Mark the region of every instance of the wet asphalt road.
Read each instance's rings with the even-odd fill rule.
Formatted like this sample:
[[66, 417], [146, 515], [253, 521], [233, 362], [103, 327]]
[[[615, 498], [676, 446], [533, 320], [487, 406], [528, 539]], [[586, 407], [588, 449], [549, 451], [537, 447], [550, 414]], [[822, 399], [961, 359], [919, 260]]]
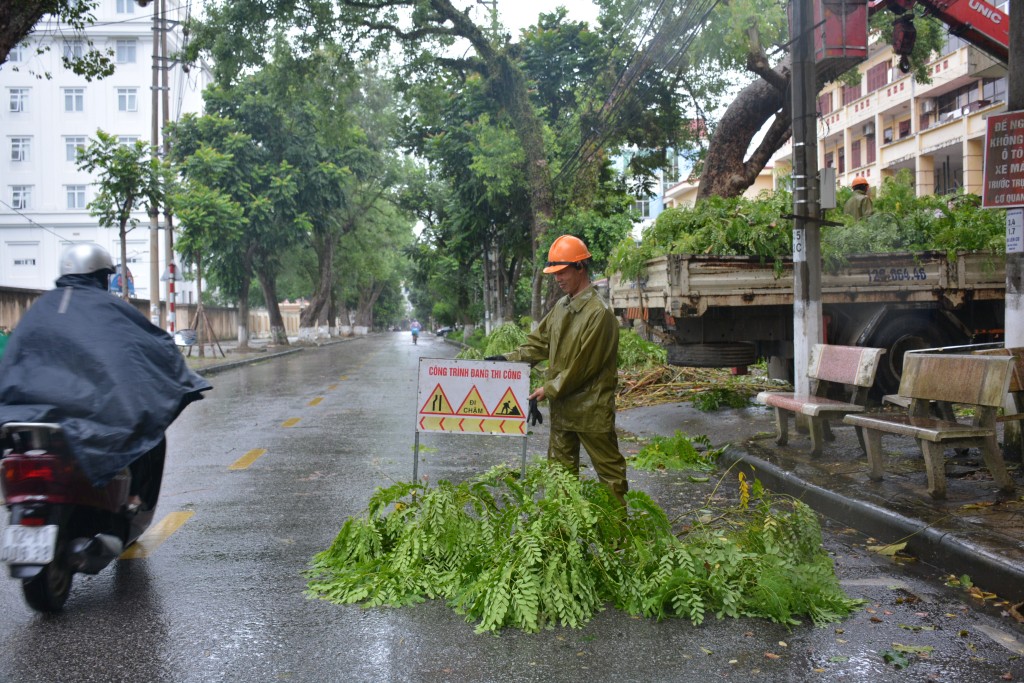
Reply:
[[[862, 551], [865, 540], [850, 530], [832, 529], [826, 540], [848, 593], [870, 602], [847, 621], [821, 628], [806, 624], [789, 628], [757, 620], [708, 620], [698, 628], [683, 620], [656, 621], [634, 618], [609, 607], [582, 630], [555, 629], [536, 634], [475, 635], [471, 625], [438, 601], [399, 610], [339, 606], [305, 598], [302, 572], [312, 554], [327, 547], [347, 517], [361, 513], [374, 488], [411, 477], [418, 356], [451, 357], [455, 349], [427, 335], [414, 347], [404, 333], [348, 341], [239, 368], [213, 377], [214, 390], [187, 410], [169, 432], [169, 461], [156, 520], [173, 518], [181, 525], [144, 558], [120, 561], [94, 577], [78, 576], [64, 613], [49, 617], [34, 614], [24, 605], [17, 582], [0, 578], [0, 681], [108, 682], [325, 681], [929, 681], [1024, 680], [1023, 647], [1016, 626], [996, 608], [981, 608], [961, 592], [943, 585], [923, 566], [908, 571]], [[425, 435], [419, 473], [431, 479], [463, 479], [500, 462], [518, 463], [521, 442], [514, 439]], [[672, 513], [708, 493], [682, 475], [631, 472], [631, 487], [644, 489]], [[899, 671], [881, 656], [896, 645], [935, 647], [925, 658], [910, 655], [910, 667]], [[546, 428], [530, 436], [529, 454], [545, 451]]]

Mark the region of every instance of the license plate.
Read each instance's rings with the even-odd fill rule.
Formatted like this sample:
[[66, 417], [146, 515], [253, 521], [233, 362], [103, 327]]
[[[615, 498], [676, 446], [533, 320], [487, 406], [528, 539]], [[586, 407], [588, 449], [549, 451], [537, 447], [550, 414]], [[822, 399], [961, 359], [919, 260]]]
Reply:
[[30, 526], [13, 525], [5, 528], [0, 543], [0, 562], [11, 564], [49, 564], [54, 558], [58, 529], [58, 525]]

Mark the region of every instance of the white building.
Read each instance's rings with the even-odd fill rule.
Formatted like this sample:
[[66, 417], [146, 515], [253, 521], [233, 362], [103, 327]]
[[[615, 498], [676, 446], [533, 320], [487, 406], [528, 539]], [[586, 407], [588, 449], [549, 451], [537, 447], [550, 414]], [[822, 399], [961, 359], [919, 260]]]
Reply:
[[[154, 4], [142, 9], [132, 0], [98, 0], [94, 23], [80, 34], [45, 18], [23, 44], [12, 51], [0, 71], [0, 286], [49, 290], [58, 275], [59, 256], [68, 243], [93, 241], [109, 249], [117, 263], [121, 254], [117, 228], [101, 228], [86, 207], [96, 193], [89, 173], [76, 169], [75, 154], [101, 129], [127, 142], [151, 140], [153, 81]], [[172, 122], [187, 112], [202, 112], [202, 91], [209, 81], [208, 70], [194, 66], [185, 68], [174, 58], [183, 45], [181, 25], [191, 5], [183, 0], [166, 0], [169, 118]], [[150, 219], [144, 211], [138, 213], [139, 226], [127, 235], [128, 262], [138, 298], [149, 299], [153, 288], [150, 279], [151, 256]], [[114, 75], [90, 82], [62, 66], [61, 56], [82, 54], [89, 40], [100, 51], [110, 50], [117, 65]], [[161, 228], [158, 245], [159, 273], [165, 272], [167, 260], [165, 234]], [[159, 295], [166, 301], [166, 284]], [[49, 51], [37, 52], [44, 45]]]

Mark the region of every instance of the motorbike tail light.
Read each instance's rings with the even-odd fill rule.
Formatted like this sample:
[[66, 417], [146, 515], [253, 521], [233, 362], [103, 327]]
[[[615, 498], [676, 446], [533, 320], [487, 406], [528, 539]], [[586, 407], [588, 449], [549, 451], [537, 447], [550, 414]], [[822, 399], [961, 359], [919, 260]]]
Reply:
[[25, 496], [55, 495], [70, 477], [73, 469], [73, 463], [57, 455], [44, 451], [37, 454], [27, 454], [10, 455], [0, 460], [0, 482], [5, 499], [9, 502], [14, 498]]
[[30, 517], [26, 516], [21, 518], [20, 525], [25, 526], [44, 526], [48, 521], [43, 517]]
[[10, 459], [3, 461], [3, 473], [5, 484], [17, 484], [35, 481], [41, 483], [52, 483], [54, 479], [54, 465], [53, 461], [46, 461], [33, 458], [13, 460]]

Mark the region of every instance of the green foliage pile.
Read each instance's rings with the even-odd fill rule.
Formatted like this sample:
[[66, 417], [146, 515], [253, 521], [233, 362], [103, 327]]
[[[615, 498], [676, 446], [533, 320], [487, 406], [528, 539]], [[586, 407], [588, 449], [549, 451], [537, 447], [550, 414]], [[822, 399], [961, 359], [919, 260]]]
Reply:
[[821, 548], [821, 534], [815, 513], [797, 500], [769, 495], [757, 484], [741, 493], [741, 504], [716, 516], [717, 524], [695, 523], [681, 540], [674, 534], [665, 512], [642, 492], [630, 491], [626, 516], [605, 487], [592, 479], [580, 481], [561, 468], [534, 464], [523, 477], [508, 467], [498, 467], [459, 485], [444, 481], [429, 489], [419, 483], [401, 483], [376, 491], [364, 516], [347, 520], [330, 548], [314, 556], [308, 573], [308, 595], [340, 604], [360, 603], [369, 606], [405, 606], [440, 597], [485, 633], [512, 627], [532, 632], [558, 625], [580, 628], [607, 602], [638, 617], [682, 616], [699, 625], [709, 613], [719, 617], [760, 617], [792, 625], [804, 614], [818, 624], [840, 620], [859, 605], [840, 590], [829, 555]]
[[663, 365], [667, 362], [667, 352], [665, 348], [657, 344], [644, 339], [631, 329], [620, 329], [619, 335], [618, 358], [618, 366], [620, 370], [631, 371], [639, 371]]
[[[710, 439], [705, 435], [690, 436], [677, 429], [673, 437], [655, 436], [634, 456], [630, 458], [630, 463], [638, 469], [651, 470], [693, 470], [706, 472], [714, 470], [718, 457], [729, 447], [711, 448]], [[704, 446], [703, 450], [698, 450], [696, 445]]]
[[724, 386], [705, 389], [694, 394], [691, 401], [695, 408], [704, 412], [714, 412], [723, 407], [736, 408], [744, 408], [750, 405], [750, 391], [739, 389], [735, 387]]
[[[1004, 252], [1005, 248], [1005, 211], [981, 209], [977, 195], [916, 196], [912, 173], [904, 169], [895, 176], [885, 179], [873, 198], [874, 214], [857, 221], [843, 213], [842, 207], [852, 192], [847, 188], [841, 189], [837, 202], [839, 208], [827, 212], [826, 218], [843, 225], [822, 227], [822, 251], [825, 262], [834, 266], [843, 263], [847, 255], [863, 253], [915, 252], [928, 250]], [[701, 254], [758, 256], [781, 267], [779, 260], [790, 255], [792, 250], [792, 222], [780, 216], [792, 213], [792, 195], [785, 190], [770, 194], [763, 193], [757, 200], [742, 198], [712, 198], [699, 202], [695, 207], [668, 209], [660, 214], [653, 225], [645, 229], [641, 244], [626, 239], [616, 247], [611, 256], [611, 268], [622, 273], [624, 278], [634, 279], [641, 275], [646, 261], [665, 254]]]

